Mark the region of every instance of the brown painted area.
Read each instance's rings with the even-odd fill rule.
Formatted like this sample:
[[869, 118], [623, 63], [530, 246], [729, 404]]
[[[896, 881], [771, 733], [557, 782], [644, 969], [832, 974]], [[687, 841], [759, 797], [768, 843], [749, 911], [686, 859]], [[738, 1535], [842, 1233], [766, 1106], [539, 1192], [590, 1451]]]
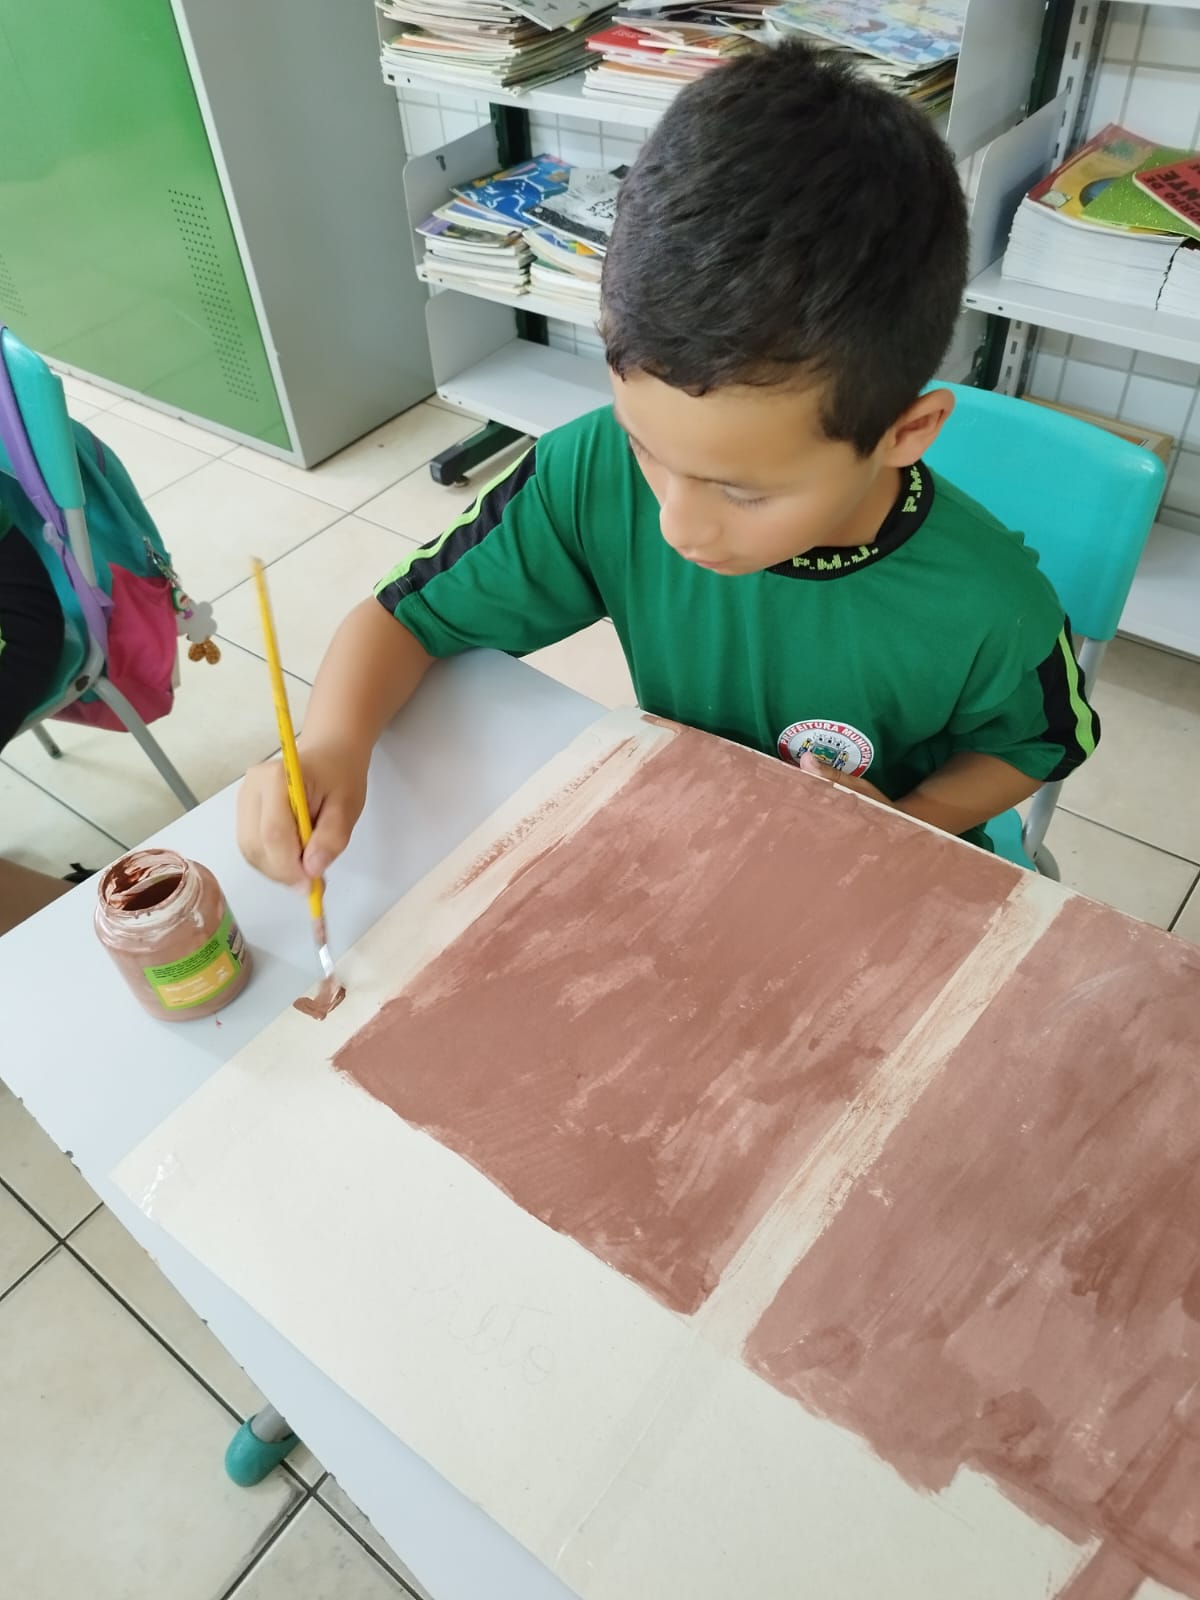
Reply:
[[463, 1155], [530, 1213], [577, 1240], [677, 1311], [694, 1312], [804, 1155], [856, 1095], [972, 948], [1016, 879], [1012, 869], [738, 747], [686, 730], [646, 762], [598, 813], [527, 866], [450, 948], [336, 1055], [335, 1064], [399, 1114]]
[[1057, 1600], [1135, 1600], [1144, 1580], [1144, 1571], [1120, 1549], [1107, 1544], [1102, 1546], [1068, 1585], [1058, 1593]]
[[1033, 1514], [1079, 1539], [1089, 1534], [1107, 1544], [1067, 1592], [1073, 1600], [1125, 1600], [1121, 1558], [1174, 1589], [1200, 1600], [1200, 1045], [1200, 951], [1086, 901], [1071, 901], [973, 1030], [790, 1278], [747, 1343], [746, 1358], [764, 1376], [812, 1410], [854, 1429], [913, 1484], [937, 1490], [965, 1463], [985, 1471]]
[[346, 989], [333, 979], [323, 979], [311, 996], [302, 996], [293, 1002], [294, 1009], [309, 1017], [323, 1022], [345, 999]]
[[[522, 818], [518, 824], [493, 842], [491, 846], [474, 861], [470, 868], [454, 886], [453, 893], [459, 893], [473, 885], [487, 870], [542, 824], [552, 809], [559, 805], [564, 797], [582, 788], [602, 769], [634, 750], [635, 740], [631, 737], [617, 743], [601, 757], [575, 774], [559, 791], [556, 796]], [[648, 717], [646, 721], [659, 721]]]

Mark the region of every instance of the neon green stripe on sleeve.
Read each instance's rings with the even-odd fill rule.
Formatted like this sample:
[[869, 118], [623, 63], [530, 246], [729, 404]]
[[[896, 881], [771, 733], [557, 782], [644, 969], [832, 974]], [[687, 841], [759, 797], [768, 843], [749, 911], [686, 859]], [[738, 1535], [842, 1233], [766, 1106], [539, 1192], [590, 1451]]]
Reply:
[[391, 584], [406, 576], [418, 561], [431, 559], [437, 556], [455, 533], [478, 517], [486, 496], [511, 476], [525, 459], [524, 453], [483, 487], [468, 508], [452, 522], [445, 529], [432, 543], [428, 543], [412, 551], [376, 585], [374, 592], [377, 598]]
[[1084, 698], [1078, 665], [1065, 629], [1059, 635], [1058, 643], [1063, 656], [1070, 703], [1075, 720], [1075, 736], [1085, 756], [1090, 756], [1096, 748], [1095, 726], [1092, 713]]

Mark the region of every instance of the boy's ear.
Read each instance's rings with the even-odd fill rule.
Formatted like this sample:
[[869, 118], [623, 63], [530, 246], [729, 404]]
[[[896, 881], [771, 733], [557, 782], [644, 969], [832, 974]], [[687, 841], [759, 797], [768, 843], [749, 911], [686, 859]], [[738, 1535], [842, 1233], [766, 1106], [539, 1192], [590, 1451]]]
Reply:
[[942, 388], [923, 393], [897, 420], [885, 436], [883, 464], [888, 466], [903, 467], [914, 464], [931, 446], [954, 408], [954, 395], [947, 389]]

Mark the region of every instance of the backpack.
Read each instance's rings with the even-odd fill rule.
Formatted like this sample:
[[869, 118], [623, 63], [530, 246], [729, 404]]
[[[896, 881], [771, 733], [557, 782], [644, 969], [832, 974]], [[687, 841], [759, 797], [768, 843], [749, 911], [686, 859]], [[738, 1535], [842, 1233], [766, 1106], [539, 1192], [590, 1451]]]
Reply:
[[[158, 530], [118, 457], [81, 423], [71, 421], [85, 497], [86, 520], [97, 582], [95, 588], [87, 583], [66, 542], [45, 520], [15, 479], [0, 473], [0, 502], [16, 528], [34, 545], [50, 574], [70, 622], [76, 616], [105, 652], [105, 676], [122, 691], [147, 724], [171, 711], [177, 678], [177, 643], [181, 632], [189, 638], [191, 659], [219, 660], [210, 605], [196, 606], [182, 590]], [[123, 723], [91, 690], [53, 714], [59, 719], [123, 732]]]

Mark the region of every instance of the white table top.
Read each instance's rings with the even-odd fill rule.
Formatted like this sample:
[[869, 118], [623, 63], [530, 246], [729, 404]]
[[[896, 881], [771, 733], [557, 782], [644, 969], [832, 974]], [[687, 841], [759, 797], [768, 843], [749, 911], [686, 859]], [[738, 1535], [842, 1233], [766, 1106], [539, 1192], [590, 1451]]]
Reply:
[[[256, 974], [243, 995], [216, 1018], [169, 1026], [142, 1015], [92, 932], [95, 885], [85, 883], [5, 938], [0, 973], [0, 1014], [4, 1017], [2, 1077], [176, 1286], [433, 1595], [441, 1600], [567, 1600], [572, 1592], [318, 1370], [125, 1198], [110, 1181], [109, 1172], [182, 1101], [314, 981], [312, 945], [302, 898], [261, 878], [241, 860], [234, 837], [235, 791], [230, 788], [154, 837], [213, 868], [255, 953]], [[349, 849], [330, 875], [327, 913], [333, 950], [354, 944], [394, 902], [544, 763], [601, 713], [596, 704], [509, 658], [477, 652], [439, 666], [376, 750], [366, 810]]]

